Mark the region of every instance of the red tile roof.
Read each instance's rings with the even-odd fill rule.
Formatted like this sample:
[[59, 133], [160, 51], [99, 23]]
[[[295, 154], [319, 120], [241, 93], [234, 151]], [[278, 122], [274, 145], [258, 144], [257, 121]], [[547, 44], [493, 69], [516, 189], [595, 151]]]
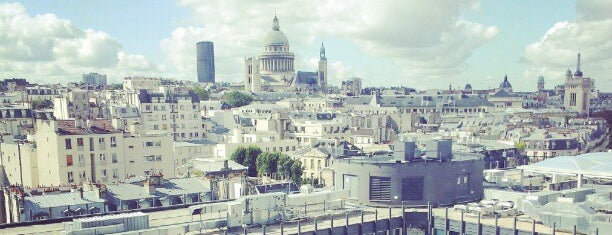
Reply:
[[86, 127], [86, 123], [83, 124], [83, 127], [77, 127], [75, 121], [76, 120], [57, 120], [57, 124], [58, 128], [57, 132], [61, 135], [76, 135], [99, 134], [104, 134], [119, 133], [121, 132], [114, 128], [110, 120], [104, 119], [89, 120], [90, 124], [91, 123], [89, 128]]

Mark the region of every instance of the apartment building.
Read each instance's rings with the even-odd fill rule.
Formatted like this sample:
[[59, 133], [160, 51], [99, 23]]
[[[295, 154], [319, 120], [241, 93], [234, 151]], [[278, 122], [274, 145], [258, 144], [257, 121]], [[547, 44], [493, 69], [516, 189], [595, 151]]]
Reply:
[[83, 120], [99, 118], [102, 117], [102, 112], [101, 108], [97, 104], [96, 99], [96, 95], [94, 92], [86, 90], [70, 90], [55, 97], [53, 101], [54, 113], [54, 117], [58, 119], [83, 119]]
[[173, 136], [175, 141], [183, 141], [203, 138], [205, 135], [204, 123], [200, 111], [199, 98], [192, 92], [186, 95], [178, 94], [169, 94], [148, 92], [142, 89], [138, 95], [138, 104], [140, 116], [140, 122], [143, 126], [143, 132], [156, 132], [169, 133]]
[[350, 134], [349, 121], [345, 118], [336, 118], [335, 114], [325, 113], [321, 113], [319, 114], [313, 114], [309, 116], [294, 118], [292, 119], [286, 134], [287, 138], [297, 140], [298, 144], [301, 146], [311, 145], [323, 140], [347, 140]]
[[38, 155], [36, 147], [36, 143], [29, 141], [8, 141], [0, 144], [0, 157], [1, 161], [0, 163], [4, 171], [2, 175], [3, 180], [7, 180], [6, 184], [21, 185], [28, 187], [35, 187], [39, 185], [38, 170]]
[[144, 134], [140, 135], [126, 135], [123, 139], [125, 162], [125, 172], [128, 177], [135, 176], [150, 176], [153, 172], [160, 173], [167, 178], [173, 178], [176, 176], [175, 171], [176, 166], [174, 157], [173, 146], [173, 140], [171, 136], [166, 134]]
[[86, 182], [92, 182], [109, 183], [124, 178], [126, 165], [123, 153], [123, 134], [112, 126], [109, 120], [98, 119], [89, 121], [77, 120], [37, 120], [37, 138], [38, 174], [40, 185], [52, 186], [57, 185], [76, 184]]
[[34, 119], [34, 115], [32, 110], [28, 108], [21, 106], [14, 106], [10, 107], [0, 107], [0, 135], [14, 135], [12, 136], [32, 134], [34, 131], [33, 121]]

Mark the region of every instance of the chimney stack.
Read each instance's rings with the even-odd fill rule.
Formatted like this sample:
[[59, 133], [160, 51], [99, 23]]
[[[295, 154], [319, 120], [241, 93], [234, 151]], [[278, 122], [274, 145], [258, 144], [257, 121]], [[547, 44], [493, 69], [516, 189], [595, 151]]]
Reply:
[[144, 185], [144, 187], [147, 193], [148, 194], [150, 195], [155, 193], [156, 192], [155, 188], [155, 184], [151, 182], [151, 181], [150, 177], [149, 179], [145, 180]]
[[406, 161], [410, 162], [413, 161], [415, 153], [415, 149], [416, 145], [415, 142], [409, 141], [398, 141], [400, 140], [396, 141], [394, 145], [394, 149], [393, 149], [396, 160], [401, 161]]

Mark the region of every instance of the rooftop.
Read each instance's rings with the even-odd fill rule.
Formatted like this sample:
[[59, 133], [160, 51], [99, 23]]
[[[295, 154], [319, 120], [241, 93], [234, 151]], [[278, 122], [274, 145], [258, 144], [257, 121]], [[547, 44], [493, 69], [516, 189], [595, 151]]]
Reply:
[[612, 152], [601, 152], [597, 153], [589, 153], [577, 156], [560, 156], [548, 159], [534, 164], [519, 166], [518, 168], [528, 171], [546, 173], [573, 174], [581, 174], [593, 177], [598, 177], [612, 179]]

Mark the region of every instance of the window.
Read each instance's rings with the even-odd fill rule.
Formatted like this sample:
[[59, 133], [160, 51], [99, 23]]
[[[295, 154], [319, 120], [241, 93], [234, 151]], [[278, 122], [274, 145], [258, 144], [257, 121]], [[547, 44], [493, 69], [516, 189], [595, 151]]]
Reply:
[[151, 109], [150, 105], [146, 105], [145, 108], [145, 110], [150, 111]]
[[116, 137], [110, 137], [110, 143], [111, 147], [117, 147], [116, 141]]
[[118, 175], [118, 169], [113, 169], [112, 172], [113, 175], [111, 176], [115, 179], [119, 178]]
[[117, 153], [112, 153], [112, 163], [117, 163], [118, 161], [117, 157]]
[[102, 154], [99, 154], [99, 160], [104, 161], [106, 160], [106, 157], [104, 153], [100, 153]]
[[66, 138], [65, 141], [65, 147], [67, 150], [72, 149], [71, 139], [70, 138]]
[[102, 177], [107, 177], [107, 170], [105, 169], [104, 168], [101, 172]]
[[81, 171], [79, 174], [79, 176], [81, 179], [85, 179], [86, 177], [86, 172], [85, 171]]
[[84, 145], [84, 143], [83, 138], [77, 138], [77, 146], [79, 147], [83, 147]]
[[314, 159], [310, 159], [310, 169], [314, 169]]
[[161, 161], [161, 155], [156, 155], [156, 159], [155, 160], [157, 161]]
[[67, 174], [67, 178], [69, 183], [73, 183], [74, 181], [73, 172], [68, 172]]
[[78, 161], [80, 162], [84, 162], [85, 161], [84, 154], [79, 154], [78, 157]]
[[154, 143], [150, 141], [146, 142], [145, 143], [145, 147], [152, 147]]
[[413, 200], [423, 200], [424, 184], [424, 177], [410, 177], [408, 178], [404, 178], [402, 181], [402, 200], [406, 201]]
[[160, 147], [161, 145], [161, 141], [157, 141], [153, 144], [157, 147]]
[[149, 156], [145, 156], [147, 161], [155, 161], [155, 156], [151, 155]]
[[66, 162], [67, 166], [72, 166], [73, 164], [73, 160], [72, 155], [66, 155]]
[[370, 179], [370, 200], [373, 201], [387, 201], [391, 200], [391, 178], [389, 177], [381, 177], [371, 176]]

